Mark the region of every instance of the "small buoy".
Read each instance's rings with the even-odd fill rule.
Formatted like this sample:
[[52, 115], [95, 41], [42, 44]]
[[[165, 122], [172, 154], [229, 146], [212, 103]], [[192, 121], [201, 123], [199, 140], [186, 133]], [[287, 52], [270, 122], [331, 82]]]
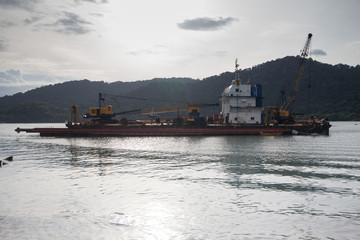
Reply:
[[13, 156], [10, 156], [6, 158], [4, 159], [8, 161], [13, 161]]

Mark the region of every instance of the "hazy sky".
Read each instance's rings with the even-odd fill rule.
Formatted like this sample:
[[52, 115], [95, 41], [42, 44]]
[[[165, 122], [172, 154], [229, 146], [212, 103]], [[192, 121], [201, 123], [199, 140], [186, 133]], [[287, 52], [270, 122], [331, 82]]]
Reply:
[[301, 0], [171, 0], [0, 0], [0, 88], [25, 86], [30, 87], [69, 80], [88, 79], [96, 81], [124, 81], [145, 80], [157, 77], [183, 77], [202, 78], [228, 71], [234, 71], [234, 62], [236, 57], [242, 69], [287, 56], [297, 55], [305, 42], [308, 33], [313, 33], [312, 56], [317, 61], [332, 64], [342, 63], [354, 66], [360, 64], [360, 0]]

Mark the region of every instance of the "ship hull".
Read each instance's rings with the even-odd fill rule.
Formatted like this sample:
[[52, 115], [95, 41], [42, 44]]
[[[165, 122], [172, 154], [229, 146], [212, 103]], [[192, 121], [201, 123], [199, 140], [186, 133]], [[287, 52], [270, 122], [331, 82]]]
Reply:
[[[16, 132], [38, 133], [42, 136], [69, 137], [87, 137], [110, 136], [207, 136], [230, 135], [262, 135], [266, 136], [271, 135], [282, 135], [303, 134], [309, 135], [310, 126], [275, 126], [254, 125], [242, 126], [218, 126], [220, 125], [212, 126], [161, 126], [130, 126], [114, 125], [108, 124], [110, 125], [94, 126], [74, 126], [67, 128], [34, 128], [30, 129], [22, 128], [17, 128]], [[328, 133], [319, 131], [310, 133], [315, 133], [327, 135]]]

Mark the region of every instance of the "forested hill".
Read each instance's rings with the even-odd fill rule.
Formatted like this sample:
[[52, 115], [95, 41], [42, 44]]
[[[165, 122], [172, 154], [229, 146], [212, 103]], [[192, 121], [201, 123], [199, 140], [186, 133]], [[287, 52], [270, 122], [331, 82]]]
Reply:
[[[231, 82], [234, 77], [234, 72], [226, 72], [219, 75], [206, 78], [202, 80], [197, 80], [186, 78], [176, 78], [156, 79], [144, 81], [107, 83], [103, 82], [95, 82], [87, 80], [73, 81], [40, 87], [26, 92], [0, 98], [0, 122], [63, 122], [69, 118], [69, 105], [79, 105], [82, 114], [86, 113], [89, 106], [97, 106], [99, 92], [108, 94], [106, 98], [108, 104], [113, 105], [116, 112], [155, 106], [166, 106], [184, 104], [194, 104], [219, 103], [219, 97], [222, 92]], [[352, 67], [340, 64], [335, 66], [321, 63], [310, 59], [306, 62], [300, 88], [293, 111], [297, 113], [315, 114], [321, 117], [327, 117], [331, 120], [360, 120], [360, 66]], [[280, 105], [280, 89], [286, 85], [287, 95], [292, 86], [299, 60], [297, 57], [286, 57], [258, 65], [250, 69], [239, 70], [242, 82], [250, 81], [252, 85], [259, 83], [263, 86], [263, 105]], [[207, 114], [211, 111], [205, 108], [202, 113]]]

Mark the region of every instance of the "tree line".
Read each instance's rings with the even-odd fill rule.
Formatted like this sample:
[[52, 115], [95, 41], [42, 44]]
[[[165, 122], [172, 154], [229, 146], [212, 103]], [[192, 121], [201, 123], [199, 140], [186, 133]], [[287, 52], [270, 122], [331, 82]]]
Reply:
[[[45, 86], [9, 96], [1, 97], [0, 122], [63, 122], [69, 119], [69, 105], [79, 105], [82, 114], [85, 114], [89, 106], [98, 106], [98, 92], [107, 93], [110, 97], [106, 98], [107, 103], [113, 105], [116, 112], [152, 107], [188, 104], [192, 105], [218, 103], [222, 91], [229, 85], [235, 76], [235, 72], [225, 72], [218, 75], [208, 77], [201, 80], [188, 78], [158, 78], [144, 81], [124, 82], [119, 81], [111, 83], [86, 80], [72, 81]], [[339, 121], [360, 120], [360, 65], [354, 67], [342, 64], [332, 65], [321, 63], [308, 58], [305, 65], [300, 87], [293, 110], [294, 113], [302, 113], [306, 115], [316, 115], [320, 117], [326, 117], [331, 121]], [[243, 83], [250, 81], [252, 85], [259, 84], [263, 85], [263, 106], [281, 106], [281, 89], [285, 89], [288, 96], [294, 80], [299, 57], [286, 57], [258, 65], [248, 69], [238, 70]], [[203, 114], [219, 113], [220, 109], [203, 109]]]

